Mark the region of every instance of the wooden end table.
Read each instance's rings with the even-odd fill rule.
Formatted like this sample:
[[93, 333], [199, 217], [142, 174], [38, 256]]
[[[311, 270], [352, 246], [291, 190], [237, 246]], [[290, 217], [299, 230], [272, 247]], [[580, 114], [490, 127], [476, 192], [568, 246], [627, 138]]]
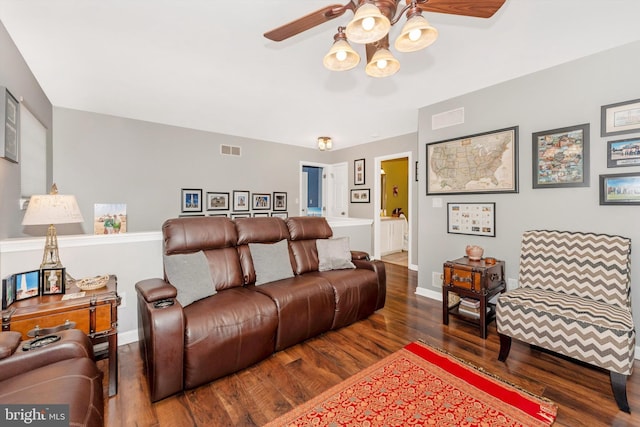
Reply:
[[[90, 338], [93, 345], [96, 360], [109, 358], [109, 397], [117, 395], [118, 375], [117, 344], [117, 307], [122, 300], [117, 293], [117, 279], [116, 275], [111, 275], [106, 286], [99, 289], [83, 291], [74, 285], [67, 286], [65, 295], [43, 295], [36, 297], [15, 302], [2, 313], [2, 331], [19, 331], [25, 341], [38, 336], [53, 334], [57, 331], [74, 328], [80, 329]], [[70, 299], [61, 299], [66, 295], [75, 294], [79, 292], [84, 292], [83, 296]]]
[[[448, 261], [443, 264], [443, 324], [448, 326], [450, 313], [460, 319], [476, 324], [480, 327], [480, 336], [485, 340], [487, 335], [487, 326], [495, 317], [495, 304], [489, 302], [494, 296], [505, 291], [506, 287], [504, 276], [505, 262], [493, 259], [482, 259], [477, 261], [471, 260], [467, 256], [452, 261]], [[461, 298], [470, 298], [479, 301], [479, 311], [477, 317], [460, 312], [460, 301], [449, 305], [449, 292], [455, 293]]]

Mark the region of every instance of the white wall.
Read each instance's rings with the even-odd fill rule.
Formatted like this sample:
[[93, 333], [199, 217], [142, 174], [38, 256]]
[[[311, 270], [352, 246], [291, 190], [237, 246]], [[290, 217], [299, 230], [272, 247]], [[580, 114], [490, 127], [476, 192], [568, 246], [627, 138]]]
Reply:
[[[640, 88], [637, 71], [640, 67], [640, 41], [490, 87], [423, 108], [419, 111], [419, 145], [421, 164], [425, 161], [427, 143], [519, 125], [519, 194], [426, 196], [426, 182], [420, 181], [419, 214], [419, 293], [435, 296], [440, 295], [440, 284], [432, 282], [432, 273], [442, 271], [442, 262], [463, 256], [466, 244], [475, 244], [485, 248], [485, 255], [505, 260], [507, 278], [518, 278], [520, 238], [523, 231], [530, 229], [546, 229], [584, 231], [623, 235], [631, 238], [634, 245], [640, 245], [640, 206], [599, 206], [599, 175], [640, 171], [640, 167], [607, 168], [606, 155], [607, 141], [623, 139], [635, 135], [627, 135], [605, 138], [600, 136], [600, 118], [601, 106], [640, 98]], [[590, 186], [578, 188], [556, 188], [532, 189], [532, 133], [571, 126], [590, 122]], [[446, 202], [496, 202], [496, 238], [447, 234]], [[431, 130], [431, 116], [460, 107], [465, 108], [465, 123], [438, 130]], [[633, 311], [640, 314], [640, 256], [632, 256], [632, 279]], [[435, 198], [443, 199], [443, 208], [432, 207]], [[640, 329], [640, 315], [635, 316], [636, 329]], [[426, 169], [422, 167], [420, 173], [425, 175]]]

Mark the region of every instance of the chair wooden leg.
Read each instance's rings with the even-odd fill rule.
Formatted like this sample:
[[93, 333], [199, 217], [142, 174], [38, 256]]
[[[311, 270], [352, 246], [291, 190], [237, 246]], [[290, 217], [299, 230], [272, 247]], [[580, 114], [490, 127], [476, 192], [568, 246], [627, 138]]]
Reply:
[[510, 336], [505, 335], [499, 333], [500, 345], [500, 349], [499, 353], [498, 360], [503, 362], [506, 361], [510, 351], [511, 345], [512, 340]]
[[627, 397], [626, 388], [627, 376], [625, 375], [610, 371], [610, 375], [612, 388], [615, 400], [620, 410], [625, 412], [630, 413], [630, 409], [628, 404]]

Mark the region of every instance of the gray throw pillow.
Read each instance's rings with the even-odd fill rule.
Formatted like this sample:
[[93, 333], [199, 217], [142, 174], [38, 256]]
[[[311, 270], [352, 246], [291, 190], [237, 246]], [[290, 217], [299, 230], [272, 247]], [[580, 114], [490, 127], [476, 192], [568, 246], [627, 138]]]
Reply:
[[249, 247], [254, 268], [256, 275], [256, 286], [294, 276], [290, 260], [287, 240], [282, 240], [275, 243], [249, 243]]
[[215, 294], [216, 292], [210, 273], [208, 263], [206, 257], [202, 251], [194, 253], [186, 254], [164, 255], [164, 267], [167, 278], [172, 285], [177, 288], [177, 301], [184, 307], [196, 301]]
[[341, 269], [353, 269], [357, 267], [351, 262], [351, 255], [348, 237], [340, 237], [342, 238], [322, 239], [317, 239], [316, 244], [319, 261], [319, 271], [325, 271]]

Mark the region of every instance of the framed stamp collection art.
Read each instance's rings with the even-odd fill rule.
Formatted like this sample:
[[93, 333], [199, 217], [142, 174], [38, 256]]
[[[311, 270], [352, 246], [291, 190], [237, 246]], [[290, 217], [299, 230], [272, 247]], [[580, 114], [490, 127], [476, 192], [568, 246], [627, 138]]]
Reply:
[[492, 237], [495, 237], [496, 230], [495, 217], [496, 205], [493, 201], [488, 203], [447, 203], [447, 232], [451, 234], [461, 234]]

